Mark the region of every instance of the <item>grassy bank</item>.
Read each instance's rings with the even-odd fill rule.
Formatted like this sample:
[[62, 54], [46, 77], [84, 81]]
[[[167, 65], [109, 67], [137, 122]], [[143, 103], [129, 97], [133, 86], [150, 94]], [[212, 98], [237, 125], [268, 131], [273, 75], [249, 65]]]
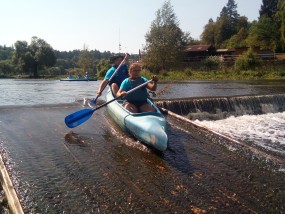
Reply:
[[[281, 79], [285, 79], [285, 68], [279, 67], [278, 69], [258, 70], [236, 71], [230, 69], [226, 70], [212, 70], [208, 71], [194, 70], [189, 69], [161, 72], [157, 74], [160, 80], [168, 81], [179, 80], [252, 80]], [[66, 78], [66, 75], [54, 75], [52, 76], [47, 75], [43, 76], [40, 76], [35, 79], [42, 79], [57, 80], [62, 78]], [[6, 75], [5, 77], [3, 74], [0, 78], [26, 79], [34, 79], [34, 78], [28, 75], [24, 75], [20, 76], [16, 75], [12, 76]], [[142, 75], [148, 78], [152, 77], [153, 73], [146, 70], [142, 70]], [[103, 78], [98, 78], [99, 80]]]
[[[187, 69], [183, 71], [172, 71], [158, 74], [159, 79], [162, 80], [254, 80], [275, 79], [285, 79], [285, 70], [267, 71], [251, 71], [253, 70], [245, 71], [238, 71], [240, 72], [234, 71], [221, 71], [223, 70], [217, 71], [193, 71], [189, 69]], [[147, 77], [148, 78], [149, 78], [153, 75], [147, 71], [143, 71], [142, 75]]]

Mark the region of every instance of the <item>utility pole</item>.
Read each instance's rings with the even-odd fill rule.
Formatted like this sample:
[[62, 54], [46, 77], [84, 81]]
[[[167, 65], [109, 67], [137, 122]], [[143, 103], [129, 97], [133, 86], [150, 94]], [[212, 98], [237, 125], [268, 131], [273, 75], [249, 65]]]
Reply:
[[120, 36], [120, 28], [119, 30], [119, 55], [121, 53], [121, 49]]

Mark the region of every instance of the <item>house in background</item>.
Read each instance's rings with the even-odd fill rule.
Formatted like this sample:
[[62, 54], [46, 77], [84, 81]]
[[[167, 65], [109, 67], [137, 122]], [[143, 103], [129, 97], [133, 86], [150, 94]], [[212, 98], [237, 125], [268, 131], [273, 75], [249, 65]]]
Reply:
[[185, 53], [184, 58], [184, 62], [187, 62], [200, 61], [208, 57], [209, 56], [213, 55], [215, 52], [215, 48], [211, 45], [188, 45], [190, 46], [186, 46], [184, 51]]
[[217, 49], [214, 55], [219, 56], [224, 60], [222, 61], [231, 61], [235, 60], [235, 49]]
[[[237, 57], [246, 52], [249, 48], [247, 47], [240, 48], [224, 49], [216, 49], [211, 45], [188, 45], [190, 46], [186, 46], [184, 51], [185, 53], [183, 62], [198, 62], [203, 60], [210, 56], [218, 56], [222, 57], [224, 62], [233, 62], [235, 61]], [[256, 47], [252, 50], [263, 60], [273, 60], [275, 59], [275, 55], [273, 51], [269, 50], [262, 50], [258, 47]]]
[[[267, 49], [261, 49], [258, 47], [254, 47], [253, 50], [253, 52], [263, 60], [273, 60], [277, 57], [275, 57], [275, 53], [271, 50]], [[250, 48], [246, 47], [241, 47], [243, 48], [235, 48], [235, 55], [239, 56], [240, 55], [246, 52]]]

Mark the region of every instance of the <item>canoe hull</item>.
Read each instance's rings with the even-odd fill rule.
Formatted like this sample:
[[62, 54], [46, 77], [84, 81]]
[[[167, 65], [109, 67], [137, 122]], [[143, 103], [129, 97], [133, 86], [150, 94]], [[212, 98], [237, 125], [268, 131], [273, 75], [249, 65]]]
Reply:
[[[166, 122], [165, 118], [156, 106], [149, 100], [148, 101], [156, 110], [156, 112], [152, 112], [138, 113], [135, 114], [128, 111], [121, 105], [123, 101], [114, 101], [107, 105], [107, 109], [109, 114], [116, 123], [125, 131], [130, 133], [145, 144], [153, 147], [158, 150], [163, 151], [167, 150], [168, 137], [166, 133]], [[112, 93], [108, 89], [107, 97], [107, 101], [114, 99]]]

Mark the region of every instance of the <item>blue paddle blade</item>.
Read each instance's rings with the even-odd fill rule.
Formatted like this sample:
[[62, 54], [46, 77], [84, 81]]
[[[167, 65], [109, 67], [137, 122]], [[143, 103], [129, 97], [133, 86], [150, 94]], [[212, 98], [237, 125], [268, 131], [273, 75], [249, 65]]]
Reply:
[[97, 96], [95, 99], [91, 99], [90, 102], [91, 104], [95, 105], [97, 101]]
[[73, 113], [67, 116], [66, 115], [65, 122], [67, 126], [67, 127], [72, 128], [76, 127], [81, 124], [88, 120], [92, 115], [93, 113], [96, 109], [95, 108], [93, 109], [83, 109], [79, 111]]

